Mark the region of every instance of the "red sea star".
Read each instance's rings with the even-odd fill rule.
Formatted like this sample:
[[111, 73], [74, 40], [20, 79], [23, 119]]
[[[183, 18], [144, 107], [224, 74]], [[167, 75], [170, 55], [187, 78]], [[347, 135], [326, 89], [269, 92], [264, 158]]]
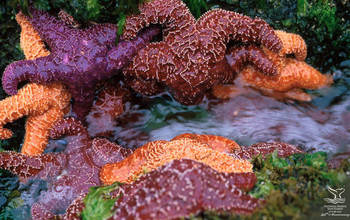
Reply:
[[[154, 0], [140, 5], [140, 14], [127, 18], [125, 30], [123, 35], [124, 39], [130, 39], [136, 36], [137, 32], [143, 28], [151, 24], [161, 24], [164, 26], [163, 33], [164, 40], [160, 42], [148, 44], [144, 49], [140, 50], [131, 63], [124, 71], [124, 76], [131, 82], [131, 86], [137, 91], [147, 95], [159, 92], [163, 86], [167, 87], [173, 95], [175, 99], [184, 104], [194, 104], [199, 102], [202, 98], [206, 90], [210, 89], [214, 84], [230, 82], [234, 77], [232, 71], [228, 74], [216, 70], [218, 65], [225, 65], [224, 59], [226, 48], [226, 44], [231, 40], [247, 43], [260, 43], [273, 51], [278, 52], [282, 46], [280, 40], [275, 34], [273, 30], [267, 23], [260, 19], [252, 19], [234, 12], [222, 10], [212, 10], [206, 13], [197, 21], [193, 17], [184, 3], [180, 0]], [[152, 88], [151, 93], [148, 89], [148, 86]]]
[[51, 54], [47, 56], [38, 58], [34, 60], [24, 60], [15, 62], [9, 65], [5, 70], [3, 76], [3, 88], [8, 94], [13, 95], [17, 93], [17, 85], [21, 82], [26, 80], [37, 83], [46, 83], [58, 81], [64, 83], [68, 88], [74, 99], [73, 110], [82, 121], [89, 110], [92, 103], [95, 86], [98, 81], [110, 78], [119, 70], [128, 63], [131, 57], [156, 35], [159, 33], [159, 29], [154, 27], [147, 30], [131, 41], [122, 41], [115, 47], [115, 43], [117, 27], [112, 24], [96, 24], [86, 29], [76, 29], [62, 21], [42, 11], [31, 9], [30, 11], [32, 16], [28, 19], [39, 34], [42, 40], [46, 42], [50, 48]]

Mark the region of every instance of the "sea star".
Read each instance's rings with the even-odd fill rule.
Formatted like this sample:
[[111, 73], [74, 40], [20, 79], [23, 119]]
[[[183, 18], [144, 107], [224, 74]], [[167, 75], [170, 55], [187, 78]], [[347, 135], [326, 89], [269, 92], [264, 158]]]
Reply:
[[[282, 45], [279, 39], [275, 34], [273, 30], [267, 23], [260, 19], [252, 19], [237, 13], [218, 9], [209, 11], [196, 21], [184, 3], [180, 0], [154, 0], [145, 3], [139, 7], [140, 14], [133, 16], [127, 18], [123, 38], [128, 39], [135, 37], [138, 31], [151, 24], [163, 24], [163, 41], [149, 44], [144, 48], [133, 58], [132, 62], [123, 72], [127, 80], [131, 82], [131, 86], [137, 91], [143, 94], [148, 95], [161, 91], [163, 87], [167, 87], [173, 95], [175, 99], [184, 104], [196, 104], [201, 100], [206, 90], [210, 89], [214, 84], [230, 82], [234, 77], [234, 73], [226, 71], [223, 73], [215, 69], [222, 69], [222, 65], [227, 65], [224, 61], [226, 49], [226, 44], [231, 40], [247, 43], [260, 43], [273, 51], [277, 52], [281, 49]], [[272, 71], [273, 69], [264, 68], [263, 70], [268, 70]], [[148, 87], [152, 88], [150, 93]]]
[[[237, 71], [236, 64], [237, 60], [242, 59], [239, 55], [242, 54], [259, 54], [258, 58], [263, 62], [267, 62], [270, 60], [276, 65], [278, 74], [275, 76], [266, 76], [259, 70], [251, 66], [247, 67], [240, 72], [241, 78], [244, 83], [255, 88], [262, 90], [267, 93], [274, 94], [284, 97], [304, 101], [310, 101], [312, 97], [301, 90], [304, 89], [318, 89], [332, 83], [332, 77], [328, 75], [324, 75], [303, 61], [305, 60], [307, 52], [306, 45], [301, 36], [283, 31], [275, 31], [276, 35], [281, 39], [283, 46], [280, 52], [276, 53], [265, 48], [260, 48], [256, 46], [240, 47], [231, 49], [226, 56], [227, 61], [234, 71]], [[230, 90], [235, 91], [235, 90], [226, 85], [218, 85], [213, 88], [213, 95], [220, 98], [230, 98]], [[288, 55], [294, 55], [295, 58], [289, 58]]]
[[152, 170], [172, 161], [173, 160], [186, 158], [201, 162], [208, 165], [219, 172], [228, 172], [232, 173], [247, 172], [252, 172], [252, 164], [248, 161], [234, 158], [225, 153], [215, 150], [215, 146], [209, 146], [209, 144], [202, 143], [193, 139], [187, 138], [178, 139], [169, 141], [156, 141], [150, 142], [137, 149], [123, 161], [117, 163], [105, 165], [101, 170], [100, 177], [104, 184], [111, 184], [117, 181], [119, 182], [128, 183], [132, 182], [143, 172]]
[[23, 154], [30, 155], [34, 155], [41, 154], [44, 150], [48, 142], [49, 134], [49, 130], [52, 128], [54, 123], [63, 118], [64, 115], [69, 112], [70, 104], [70, 94], [65, 89], [63, 85], [55, 83], [46, 86], [32, 83], [25, 86], [19, 90], [18, 94], [7, 98], [0, 102], [0, 139], [6, 139], [12, 137], [12, 131], [2, 127], [7, 123], [11, 122], [26, 115], [28, 115], [25, 127], [26, 132], [23, 145], [21, 151]]
[[173, 138], [172, 140], [177, 140], [181, 139], [186, 138], [192, 139], [208, 145], [208, 146], [214, 150], [215, 150], [226, 153], [231, 153], [242, 148], [234, 141], [227, 138], [221, 136], [211, 135], [204, 135], [196, 134], [184, 133]]
[[[214, 208], [217, 211], [234, 211], [240, 213], [249, 213], [260, 205], [263, 201], [251, 197], [242, 192], [251, 190], [254, 186], [257, 180], [255, 174], [250, 172], [246, 173], [221, 173], [204, 164], [191, 160], [183, 159], [181, 160], [175, 160], [141, 177], [133, 183], [117, 186], [110, 194], [111, 199], [121, 196], [116, 202], [113, 209], [114, 214], [113, 218], [121, 219], [125, 218], [125, 209], [129, 209], [135, 199], [141, 201], [136, 203], [135, 211], [128, 214], [129, 219], [135, 219], [141, 212], [146, 219], [158, 212], [159, 209], [163, 209], [166, 204], [176, 205], [178, 203], [181, 208], [185, 207], [184, 203], [194, 208], [182, 212], [177, 216], [186, 216], [190, 214], [195, 214], [201, 211]], [[44, 210], [36, 209], [36, 216], [44, 216], [47, 218], [56, 218], [68, 220], [77, 220], [81, 219], [81, 214], [85, 208], [84, 199], [86, 192], [75, 199], [67, 209], [66, 214], [58, 216]], [[214, 198], [207, 201], [202, 201], [202, 195]], [[156, 198], [163, 200], [167, 199], [166, 202], [157, 203]], [[224, 198], [216, 194], [220, 192], [225, 195]], [[163, 217], [156, 216], [151, 219], [163, 219]], [[169, 181], [174, 181], [172, 185], [180, 188], [170, 186]], [[169, 218], [173, 219], [174, 212]], [[140, 209], [139, 204], [145, 207]], [[194, 194], [197, 198], [192, 198]], [[147, 199], [152, 196], [151, 200]], [[178, 191], [182, 186], [182, 190]], [[163, 190], [167, 190], [165, 194]], [[191, 195], [191, 199], [187, 198]]]
[[8, 94], [13, 95], [17, 93], [17, 85], [21, 82], [26, 80], [30, 82], [41, 83], [46, 83], [58, 81], [64, 83], [68, 88], [74, 99], [73, 110], [83, 121], [92, 104], [95, 86], [98, 81], [108, 79], [129, 62], [139, 49], [151, 40], [151, 38], [159, 33], [159, 29], [154, 27], [146, 30], [133, 40], [129, 41], [122, 41], [115, 47], [115, 43], [117, 27], [112, 24], [97, 24], [85, 29], [76, 29], [43, 11], [32, 9], [30, 11], [31, 15], [28, 19], [39, 34], [42, 40], [46, 42], [50, 48], [51, 54], [47, 56], [38, 58], [34, 60], [24, 60], [15, 62], [9, 65], [5, 70], [3, 76], [3, 88]]
[[[73, 118], [67, 118], [58, 122], [51, 131], [50, 137], [57, 138], [63, 135], [70, 135], [67, 139], [68, 143], [64, 152], [58, 153], [51, 153], [34, 156], [29, 156], [14, 152], [0, 152], [0, 168], [8, 170], [17, 175], [24, 181], [34, 177], [48, 181], [48, 191], [42, 192], [36, 205], [33, 206], [32, 213], [43, 213], [35, 209], [46, 210], [55, 214], [59, 214], [65, 211], [69, 204], [80, 194], [88, 191], [89, 187], [100, 185], [99, 172], [102, 166], [108, 163], [114, 163], [123, 160], [127, 155], [131, 153], [131, 150], [125, 149], [105, 139], [100, 138], [90, 139], [86, 130], [81, 123]], [[36, 220], [41, 216], [35, 216]]]
[[274, 153], [272, 152], [277, 151], [278, 158], [279, 157], [288, 157], [294, 154], [302, 153], [306, 153], [297, 147], [293, 145], [281, 142], [269, 142], [267, 143], [260, 143], [254, 144], [250, 146], [241, 146], [241, 149], [233, 152], [234, 155], [239, 158], [248, 160], [259, 155], [260, 155], [264, 158], [269, 154]]
[[[26, 124], [26, 133], [23, 146], [21, 152], [28, 155], [34, 155], [41, 154], [44, 150], [48, 141], [49, 131], [52, 127], [54, 123], [63, 118], [64, 115], [69, 111], [70, 105], [70, 95], [64, 86], [58, 83], [43, 85], [33, 83], [27, 85], [19, 90], [18, 94], [7, 98], [0, 102], [0, 138], [3, 139], [10, 138], [13, 133], [9, 130], [2, 127], [6, 124], [26, 115], [29, 115]], [[42, 56], [46, 56], [50, 53], [45, 47], [38, 34], [26, 18], [22, 13], [18, 13], [15, 18], [21, 27], [20, 45], [27, 59], [34, 59]]]
[[124, 87], [120, 81], [113, 80], [112, 82], [107, 83], [107, 82], [103, 85], [103, 89], [99, 93], [96, 100], [93, 104], [89, 113], [86, 118], [88, 125], [88, 131], [91, 136], [103, 136], [108, 137], [111, 133], [116, 125], [115, 118], [122, 114], [124, 111], [124, 105], [126, 101], [130, 98], [130, 91]]
[[114, 208], [115, 212], [112, 219], [173, 219], [183, 217], [187, 217], [192, 214], [196, 214], [205, 210], [214, 210], [219, 212], [228, 211], [240, 214], [250, 214], [262, 204], [263, 200], [254, 198], [244, 193], [236, 186], [237, 182], [236, 176], [242, 174], [228, 173], [222, 173], [215, 170], [209, 166], [198, 162], [186, 159], [181, 160], [176, 160], [153, 171], [143, 176], [132, 184], [126, 184], [117, 189], [118, 191], [113, 193], [117, 196], [120, 196], [115, 203]]

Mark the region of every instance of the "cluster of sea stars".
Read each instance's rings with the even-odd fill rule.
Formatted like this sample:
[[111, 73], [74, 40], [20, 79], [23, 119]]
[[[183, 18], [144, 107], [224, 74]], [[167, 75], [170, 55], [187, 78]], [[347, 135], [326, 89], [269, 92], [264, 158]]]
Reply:
[[[223, 137], [208, 135], [184, 134], [167, 141], [155, 141], [147, 143], [133, 152], [103, 138], [91, 138], [82, 123], [73, 118], [61, 119], [70, 111], [70, 98], [74, 99], [72, 110], [82, 122], [88, 121], [91, 135], [103, 135], [97, 129], [124, 112], [124, 102], [129, 98], [129, 90], [125, 88], [123, 82], [111, 83], [99, 93], [97, 101], [93, 102], [96, 85], [117, 74], [124, 67], [123, 80], [130, 87], [144, 95], [155, 94], [168, 89], [175, 99], [184, 104], [195, 104], [201, 101], [206, 92], [217, 84], [233, 83], [238, 72], [250, 86], [284, 92], [297, 88], [315, 89], [332, 81], [304, 62], [306, 55], [306, 44], [300, 36], [274, 30], [263, 20], [250, 18], [237, 13], [218, 9], [209, 11], [196, 21], [182, 0], [152, 0], [140, 5], [140, 14], [131, 16], [126, 19], [125, 31], [119, 44], [115, 45], [117, 27], [112, 24], [93, 24], [86, 28], [80, 28], [71, 16], [62, 11], [58, 14], [61, 19], [30, 7], [30, 17], [19, 13], [16, 18], [22, 29], [20, 43], [27, 60], [14, 62], [7, 67], [3, 75], [3, 89], [12, 96], [0, 101], [0, 138], [9, 138], [13, 133], [2, 126], [28, 114], [25, 139], [21, 153], [11, 152], [0, 152], [0, 168], [6, 169], [19, 176], [21, 181], [32, 179], [42, 179], [48, 182], [48, 190], [42, 193], [32, 208], [32, 217], [36, 219], [51, 219], [66, 211], [62, 217], [68, 219], [79, 218], [79, 213], [84, 207], [82, 199], [90, 187], [117, 182], [125, 183], [111, 194], [116, 198], [113, 219], [146, 218], [171, 218], [186, 217], [204, 210], [228, 211], [238, 213], [251, 213], [264, 202], [244, 193], [254, 186], [256, 179], [250, 159], [259, 154], [263, 156], [276, 150], [281, 158], [303, 152], [292, 145], [281, 143], [261, 143], [247, 147], [241, 147], [235, 142]], [[56, 138], [67, 136], [68, 145], [63, 152], [42, 154], [50, 137]], [[158, 25], [162, 26], [163, 41], [148, 43], [161, 31]], [[17, 91], [17, 85], [24, 81], [31, 82]], [[227, 48], [229, 41], [233, 41], [241, 46]], [[213, 91], [221, 91], [218, 85]], [[287, 58], [292, 53], [296, 58]], [[292, 90], [300, 95], [301, 90]]]
[[[58, 138], [65, 135], [68, 144], [64, 152], [43, 154], [38, 156], [29, 156], [14, 152], [0, 152], [0, 168], [9, 170], [20, 177], [23, 182], [33, 178], [45, 179], [49, 184], [49, 189], [41, 194], [39, 200], [32, 206], [32, 214], [35, 219], [47, 219], [67, 210], [66, 216], [72, 216], [76, 209], [74, 206], [78, 205], [83, 207], [80, 202], [71, 202], [80, 195], [86, 194], [90, 186], [98, 186], [102, 182], [110, 184], [114, 181], [120, 181], [129, 183], [121, 187], [115, 195], [122, 193], [122, 199], [117, 201], [115, 207], [116, 211], [115, 218], [125, 218], [122, 216], [162, 216], [163, 205], [156, 202], [171, 198], [173, 208], [167, 213], [171, 215], [186, 216], [208, 208], [220, 211], [234, 211], [238, 213], [250, 213], [260, 205], [259, 200], [252, 198], [243, 192], [251, 189], [257, 180], [252, 170], [252, 166], [247, 159], [258, 154], [266, 155], [277, 149], [279, 156], [285, 157], [295, 153], [303, 153], [292, 145], [280, 143], [264, 143], [253, 145], [249, 147], [241, 147], [233, 141], [223, 137], [208, 135], [182, 134], [169, 141], [162, 141], [152, 142], [132, 152], [104, 139], [98, 138], [90, 139], [84, 126], [74, 118], [67, 118], [55, 124], [49, 135], [53, 138]], [[172, 210], [178, 210], [182, 203], [193, 207], [174, 214]], [[131, 212], [127, 212], [136, 198], [140, 207]], [[225, 200], [206, 200], [205, 197], [210, 195], [217, 199], [219, 195], [225, 195]], [[115, 170], [119, 163], [120, 172], [111, 172], [107, 177], [105, 173], [109, 169]], [[152, 172], [137, 179], [144, 171]], [[159, 212], [153, 212], [156, 205]], [[142, 210], [141, 206], [150, 207]], [[155, 198], [150, 200], [144, 196]], [[163, 190], [169, 192], [164, 195]], [[195, 188], [191, 187], [194, 183]]]
[[[143, 4], [139, 9], [140, 14], [127, 18], [125, 30], [123, 34], [124, 39], [132, 39], [143, 28], [152, 24], [163, 24], [163, 41], [149, 44], [134, 57], [131, 63], [124, 71], [124, 76], [134, 90], [146, 95], [155, 94], [167, 87], [173, 95], [175, 99], [184, 104], [194, 104], [200, 102], [206, 91], [216, 84], [231, 82], [235, 75], [230, 69], [224, 60], [226, 49], [226, 44], [231, 40], [246, 43], [260, 43], [273, 51], [277, 52], [282, 48], [282, 44], [270, 26], [261, 19], [254, 19], [232, 12], [218, 9], [209, 11], [196, 21], [192, 14], [181, 0], [154, 0]], [[263, 67], [257, 64], [265, 73], [275, 74], [273, 68]], [[255, 64], [256, 59], [250, 61]]]
[[[301, 90], [304, 89], [317, 89], [332, 84], [332, 77], [329, 75], [324, 75], [309, 65], [304, 61], [307, 54], [307, 49], [306, 44], [302, 37], [296, 34], [288, 33], [281, 31], [275, 31], [276, 34], [282, 42], [283, 47], [279, 53], [274, 52], [265, 47], [261, 48], [253, 45], [230, 48], [226, 57], [227, 61], [231, 68], [237, 72], [240, 72], [240, 77], [245, 84], [272, 94], [276, 93], [286, 98], [295, 99], [301, 101], [310, 101], [312, 97]], [[274, 76], [266, 76], [259, 69], [252, 66], [248, 66], [241, 71], [242, 67], [241, 66], [242, 60], [246, 60], [250, 57], [254, 57], [262, 63], [270, 64], [272, 62], [277, 69], [277, 74]], [[213, 93], [216, 97], [223, 98], [227, 98], [231, 96], [230, 92], [235, 90], [232, 86], [222, 85], [218, 85], [213, 88]]]

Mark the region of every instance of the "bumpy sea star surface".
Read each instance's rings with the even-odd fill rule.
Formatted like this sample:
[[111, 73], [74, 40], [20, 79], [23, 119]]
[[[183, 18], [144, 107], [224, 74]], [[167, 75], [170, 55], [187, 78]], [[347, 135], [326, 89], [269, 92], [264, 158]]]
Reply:
[[260, 155], [264, 158], [266, 157], [265, 156], [274, 152], [274, 151], [278, 151], [277, 152], [278, 157], [288, 157], [294, 154], [301, 153], [306, 153], [297, 147], [293, 145], [281, 142], [271, 142], [269, 143], [260, 143], [254, 144], [250, 146], [241, 146], [241, 150], [236, 150], [233, 154], [239, 158], [244, 159], [251, 159], [256, 156]]
[[69, 111], [70, 105], [70, 95], [62, 84], [55, 83], [46, 86], [32, 83], [25, 86], [19, 90], [18, 94], [7, 98], [0, 102], [0, 139], [6, 139], [12, 137], [12, 131], [2, 127], [7, 123], [11, 122], [26, 115], [28, 115], [25, 127], [26, 131], [24, 142], [21, 150], [22, 154], [33, 155], [41, 154], [44, 150], [48, 142], [49, 131], [53, 126], [54, 123], [63, 118], [64, 115]]
[[96, 100], [93, 104], [89, 113], [86, 118], [88, 125], [88, 130], [90, 135], [95, 136], [103, 136], [108, 137], [113, 131], [116, 125], [115, 119], [124, 112], [124, 105], [126, 101], [130, 98], [130, 91], [123, 86], [120, 81], [118, 82], [114, 81], [110, 83], [106, 83], [102, 86], [105, 87], [99, 93]]
[[152, 170], [172, 161], [173, 160], [186, 158], [194, 160], [208, 165], [219, 172], [229, 172], [233, 173], [246, 172], [252, 172], [252, 164], [248, 161], [234, 158], [225, 153], [213, 149], [207, 144], [188, 138], [182, 138], [177, 140], [167, 141], [156, 141], [150, 142], [137, 149], [128, 157], [124, 160], [120, 162], [112, 164], [108, 164], [103, 167], [101, 171], [100, 177], [104, 184], [111, 184], [117, 181], [129, 183], [134, 181], [143, 172]]
[[182, 160], [176, 160], [166, 165], [143, 176], [132, 184], [123, 185], [114, 193], [121, 196], [115, 203], [114, 208], [116, 211], [112, 219], [172, 219], [189, 216], [191, 214], [196, 214], [204, 210], [227, 211], [242, 214], [250, 213], [257, 209], [261, 204], [262, 200], [257, 199], [245, 194], [236, 186], [237, 180], [235, 173], [221, 173], [204, 164], [192, 160], [184, 159]]
[[[1, 101], [0, 104], [0, 138], [9, 138], [12, 136], [12, 132], [3, 128], [4, 125], [28, 114], [28, 118], [26, 124], [26, 133], [23, 146], [21, 152], [28, 155], [35, 155], [43, 152], [48, 142], [49, 131], [54, 123], [63, 118], [64, 115], [69, 111], [70, 99], [70, 95], [64, 86], [57, 83], [55, 83], [48, 85], [41, 85], [33, 83], [27, 85], [18, 92], [18, 94]], [[21, 34], [20, 41], [21, 47], [25, 55], [26, 59], [34, 59], [39, 57], [46, 56], [50, 53], [45, 47], [39, 36], [27, 19], [21, 12], [16, 15], [17, 22], [21, 25]]]
[[[163, 41], [149, 44], [134, 57], [131, 64], [125, 69], [124, 73], [125, 77], [131, 81], [131, 86], [137, 91], [143, 94], [148, 95], [161, 91], [164, 86], [168, 88], [173, 95], [175, 99], [184, 104], [194, 104], [199, 102], [202, 98], [205, 92], [215, 84], [229, 82], [235, 77], [232, 71], [223, 73], [215, 70], [222, 68], [221, 65], [228, 65], [223, 62], [226, 50], [226, 45], [229, 40], [233, 40], [246, 43], [260, 43], [273, 51], [277, 52], [281, 49], [282, 45], [279, 39], [275, 34], [273, 30], [267, 23], [260, 19], [252, 19], [237, 13], [218, 9], [209, 11], [196, 21], [184, 3], [180, 0], [155, 0], [144, 3], [140, 7], [140, 14], [127, 18], [126, 23], [125, 30], [123, 35], [124, 39], [130, 39], [136, 36], [137, 32], [143, 28], [151, 24], [162, 24], [164, 28], [163, 31]], [[262, 70], [273, 70], [264, 67]], [[151, 93], [147, 88], [152, 87]], [[250, 60], [254, 63], [254, 59]]]
[[172, 140], [177, 140], [181, 139], [186, 138], [192, 139], [208, 145], [208, 146], [214, 150], [215, 150], [226, 153], [231, 153], [242, 148], [234, 141], [227, 138], [221, 136], [211, 135], [202, 135], [198, 134], [184, 133], [173, 138]]
[[[283, 45], [282, 50], [278, 53], [274, 52], [265, 48], [260, 48], [256, 46], [243, 46], [230, 49], [226, 57], [227, 61], [234, 71], [239, 71], [237, 65], [245, 54], [251, 55], [256, 54], [257, 63], [266, 63], [265, 66], [271, 61], [277, 69], [277, 76], [265, 76], [259, 69], [249, 66], [241, 71], [240, 73], [242, 80], [245, 83], [255, 88], [263, 90], [267, 93], [286, 93], [283, 95], [287, 98], [295, 99], [303, 101], [310, 101], [311, 97], [300, 89], [318, 89], [332, 83], [332, 78], [328, 75], [323, 74], [306, 63], [304, 60], [306, 58], [307, 50], [305, 42], [300, 35], [289, 33], [282, 31], [275, 31], [276, 34], [280, 39]], [[230, 89], [223, 85], [218, 85], [213, 90], [214, 95], [220, 98], [227, 98], [231, 95], [226, 94]], [[295, 58], [289, 58], [288, 55], [294, 55]]]
[[42, 40], [46, 42], [50, 48], [51, 54], [47, 56], [38, 58], [34, 60], [24, 60], [15, 62], [9, 65], [5, 70], [3, 76], [3, 88], [8, 94], [13, 95], [17, 93], [17, 86], [20, 82], [25, 81], [40, 83], [46, 83], [58, 81], [64, 83], [68, 88], [74, 99], [73, 111], [77, 114], [80, 119], [84, 119], [92, 104], [95, 86], [98, 81], [110, 78], [114, 74], [129, 62], [136, 52], [152, 39], [151, 38], [159, 33], [159, 29], [154, 27], [146, 30], [133, 40], [120, 42], [116, 47], [115, 43], [117, 27], [112, 24], [97, 24], [85, 29], [76, 29], [62, 21], [42, 11], [31, 9], [31, 17], [27, 18], [39, 34]]
[[45, 213], [50, 212], [56, 214], [63, 213], [71, 202], [80, 194], [88, 191], [89, 187], [101, 184], [99, 177], [99, 171], [104, 164], [113, 163], [123, 160], [131, 151], [123, 148], [105, 139], [100, 138], [90, 139], [86, 130], [81, 123], [73, 118], [66, 118], [55, 124], [49, 136], [57, 138], [63, 135], [71, 135], [67, 138], [68, 144], [63, 153], [51, 153], [34, 156], [29, 156], [14, 152], [0, 152], [0, 168], [8, 170], [19, 176], [22, 180], [26, 180], [30, 178], [39, 178], [48, 181], [48, 191], [42, 192], [37, 203], [32, 209], [32, 213], [35, 214], [34, 219], [45, 219]]

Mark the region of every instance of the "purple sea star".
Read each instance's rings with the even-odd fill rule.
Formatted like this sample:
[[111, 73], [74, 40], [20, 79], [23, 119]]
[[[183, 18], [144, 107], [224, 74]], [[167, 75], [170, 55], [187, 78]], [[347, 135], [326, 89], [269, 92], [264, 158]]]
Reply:
[[16, 94], [18, 84], [24, 81], [28, 81], [38, 83], [47, 83], [56, 81], [63, 82], [68, 88], [74, 98], [73, 111], [78, 115], [79, 119], [83, 120], [89, 110], [93, 100], [95, 86], [98, 81], [104, 80], [109, 78], [128, 63], [130, 59], [156, 35], [160, 32], [160, 28], [152, 27], [143, 31], [135, 38], [130, 41], [121, 41], [116, 47], [115, 45], [117, 26], [112, 24], [97, 24], [85, 29], [77, 29], [54, 17], [45, 12], [34, 9], [30, 10], [32, 17], [28, 17], [34, 28], [39, 34], [43, 41], [47, 43], [50, 49], [51, 54], [45, 57], [41, 57], [34, 60], [23, 60], [12, 63], [4, 71], [2, 84], [5, 91], [10, 95]]
[[57, 138], [63, 135], [71, 135], [67, 137], [68, 144], [64, 152], [43, 154], [38, 156], [29, 156], [14, 152], [0, 152], [0, 168], [8, 170], [20, 177], [23, 182], [31, 178], [38, 178], [48, 181], [48, 190], [41, 193], [38, 202], [33, 205], [32, 212], [33, 218], [38, 219], [46, 219], [48, 213], [58, 214], [64, 213], [66, 209], [73, 200], [82, 193], [86, 193], [91, 186], [102, 185], [99, 176], [99, 172], [102, 166], [108, 163], [114, 163], [122, 160], [133, 151], [123, 148], [105, 139], [100, 138], [90, 139], [86, 130], [81, 123], [73, 118], [66, 118], [55, 125], [49, 136]]

